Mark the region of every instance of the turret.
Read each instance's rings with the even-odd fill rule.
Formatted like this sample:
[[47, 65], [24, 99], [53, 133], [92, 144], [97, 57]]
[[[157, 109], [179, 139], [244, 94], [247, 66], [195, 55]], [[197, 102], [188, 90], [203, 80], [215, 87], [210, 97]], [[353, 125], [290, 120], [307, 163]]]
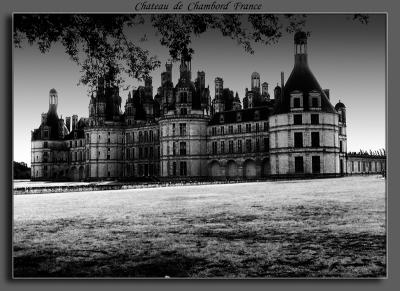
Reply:
[[269, 83], [266, 82], [262, 83], [262, 95], [265, 101], [269, 101], [270, 100], [270, 96], [268, 90], [268, 84]]
[[57, 114], [58, 99], [58, 95], [56, 90], [54, 88], [50, 90], [49, 95], [49, 111], [47, 112]]
[[339, 122], [343, 122], [342, 123], [344, 126], [346, 123], [346, 108], [344, 104], [339, 100], [339, 102], [335, 105], [335, 109], [339, 114]]

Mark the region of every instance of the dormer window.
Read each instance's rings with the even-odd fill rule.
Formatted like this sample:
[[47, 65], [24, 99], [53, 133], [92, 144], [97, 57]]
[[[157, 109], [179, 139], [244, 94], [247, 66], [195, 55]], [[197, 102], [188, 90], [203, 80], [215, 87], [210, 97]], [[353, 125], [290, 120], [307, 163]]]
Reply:
[[49, 136], [49, 131], [50, 130], [46, 129], [44, 131], [44, 138], [48, 138]]
[[181, 108], [180, 112], [182, 116], [183, 115], [187, 115], [187, 108]]
[[303, 94], [299, 91], [293, 91], [290, 95], [290, 106], [293, 111], [302, 110], [303, 108]]
[[219, 119], [220, 123], [224, 123], [224, 114], [220, 114], [220, 121]]
[[238, 112], [236, 116], [236, 118], [237, 122], [241, 122], [242, 121], [242, 117], [241, 112]]
[[299, 97], [295, 97], [293, 100], [293, 106], [294, 108], [298, 108], [302, 107], [300, 105], [300, 99]]
[[317, 110], [319, 110], [321, 106], [321, 94], [317, 91], [311, 91], [309, 94], [309, 105], [310, 109]]
[[180, 96], [181, 98], [181, 103], [187, 103], [187, 99], [188, 93], [186, 92], [181, 92]]
[[260, 118], [260, 114], [259, 110], [256, 110], [254, 113], [254, 118], [255, 120], [259, 120]]

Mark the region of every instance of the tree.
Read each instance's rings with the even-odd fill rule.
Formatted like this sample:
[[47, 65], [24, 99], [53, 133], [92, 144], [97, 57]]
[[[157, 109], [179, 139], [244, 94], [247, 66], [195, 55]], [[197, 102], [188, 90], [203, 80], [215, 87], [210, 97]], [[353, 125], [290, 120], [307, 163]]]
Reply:
[[[146, 20], [150, 21], [155, 33], [160, 37], [160, 43], [168, 48], [173, 61], [178, 61], [183, 53], [190, 57], [194, 52], [191, 44], [192, 36], [198, 36], [209, 30], [217, 30], [225, 37], [229, 37], [243, 47], [246, 52], [254, 54], [253, 43], [262, 43], [266, 45], [277, 43], [284, 33], [291, 33], [303, 29], [307, 18], [306, 14], [252, 14], [248, 15], [236, 14], [155, 14], [147, 19], [142, 15], [130, 14], [123, 15], [105, 14], [14, 14], [14, 46], [21, 47], [26, 39], [30, 45], [36, 44], [42, 53], [46, 53], [55, 43], [60, 42], [71, 59], [80, 66], [82, 75], [79, 81], [92, 91], [96, 88], [99, 77], [104, 75], [111, 70], [115, 73], [115, 85], [122, 85], [126, 74], [131, 77], [140, 80], [148, 76], [150, 72], [160, 66], [160, 61], [147, 50], [132, 42], [126, 32], [127, 28], [139, 28]], [[360, 14], [354, 14], [352, 19], [364, 23], [368, 23], [368, 16]]]

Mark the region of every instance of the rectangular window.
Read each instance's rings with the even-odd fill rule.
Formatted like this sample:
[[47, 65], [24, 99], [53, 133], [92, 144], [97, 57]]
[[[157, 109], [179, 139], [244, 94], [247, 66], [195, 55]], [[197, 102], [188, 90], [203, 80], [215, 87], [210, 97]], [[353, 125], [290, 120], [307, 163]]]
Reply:
[[221, 153], [224, 154], [225, 152], [225, 145], [224, 141], [221, 141]]
[[180, 128], [180, 136], [185, 136], [186, 134], [186, 123], [181, 123], [179, 124]]
[[173, 142], [173, 154], [175, 157], [176, 153], [176, 144], [177, 143]]
[[339, 145], [340, 149], [339, 148], [340, 152], [343, 152], [343, 141], [340, 141]]
[[223, 125], [220, 129], [221, 133], [221, 135], [224, 135], [225, 134]]
[[302, 114], [296, 114], [292, 117], [294, 117], [294, 125], [301, 125], [302, 123]]
[[139, 159], [142, 159], [143, 154], [143, 150], [141, 146], [139, 149]]
[[180, 155], [182, 156], [186, 155], [186, 142], [180, 142]]
[[294, 135], [294, 147], [299, 148], [303, 147], [303, 133], [301, 132], [295, 132]]
[[264, 151], [267, 151], [265, 152], [269, 151], [269, 138], [265, 138], [263, 139], [264, 145]]
[[311, 124], [315, 125], [319, 124], [319, 114], [311, 114]]
[[242, 128], [241, 125], [238, 125], [237, 130], [238, 133], [241, 133], [242, 132]]
[[135, 150], [136, 149], [132, 148], [132, 152], [131, 159], [134, 160], [135, 154]]
[[238, 149], [238, 153], [242, 153], [242, 140], [238, 140], [237, 145]]
[[42, 147], [47, 148], [48, 148], [48, 142], [44, 142], [44, 146]]
[[150, 147], [149, 150], [149, 157], [152, 158], [153, 158], [154, 152], [153, 147]]
[[354, 161], [352, 161], [351, 164], [351, 171], [354, 172]]
[[259, 130], [259, 123], [256, 123], [256, 131], [258, 134]]
[[293, 107], [296, 108], [300, 108], [300, 98], [296, 97], [298, 98], [294, 98], [293, 101], [293, 105], [294, 103]]
[[187, 99], [188, 93], [186, 92], [181, 92], [180, 96], [181, 98], [181, 103], [187, 103]]
[[233, 134], [233, 126], [229, 126], [229, 130], [228, 128], [229, 134]]
[[251, 140], [249, 139], [247, 139], [246, 142], [246, 152], [250, 153], [252, 150]]
[[77, 140], [75, 140], [74, 145], [76, 148], [77, 146]]
[[187, 163], [185, 162], [180, 162], [180, 175], [182, 176], [186, 176], [187, 174]]
[[318, 98], [317, 97], [313, 97], [312, 100], [312, 107], [315, 108], [319, 107], [318, 102]]
[[264, 122], [264, 131], [268, 131], [269, 129], [269, 123], [268, 122]]
[[130, 159], [130, 151], [129, 147], [126, 151], [126, 158], [129, 159]]
[[246, 124], [246, 132], [249, 133], [251, 132], [251, 124]]
[[214, 155], [217, 154], [217, 142], [213, 142], [212, 145], [212, 152]]
[[320, 139], [319, 132], [311, 132], [311, 146], [314, 147], [319, 147], [320, 145]]
[[144, 157], [145, 159], [148, 158], [148, 149], [146, 146], [144, 149]]
[[175, 123], [173, 123], [172, 126], [172, 134], [175, 135]]
[[172, 172], [173, 176], [176, 176], [177, 170], [177, 166], [176, 162], [173, 162], [173, 174]]
[[320, 173], [320, 157], [318, 156], [312, 156], [312, 173]]
[[229, 153], [233, 153], [234, 151], [233, 145], [233, 141], [229, 141]]
[[139, 176], [142, 176], [143, 174], [143, 165], [140, 164], [138, 167]]
[[216, 134], [216, 129], [214, 126], [212, 129], [212, 136], [215, 136]]
[[304, 171], [303, 157], [295, 157], [295, 173], [303, 173]]
[[258, 137], [256, 140], [255, 150], [256, 152], [260, 152], [260, 140]]

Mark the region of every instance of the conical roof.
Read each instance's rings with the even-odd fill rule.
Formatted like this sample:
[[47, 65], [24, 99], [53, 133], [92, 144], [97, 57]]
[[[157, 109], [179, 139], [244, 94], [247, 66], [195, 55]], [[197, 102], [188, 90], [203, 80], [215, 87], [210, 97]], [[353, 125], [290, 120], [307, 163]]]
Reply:
[[[309, 93], [313, 91], [320, 93], [321, 97], [321, 111], [326, 112], [334, 113], [335, 110], [310, 69], [308, 65], [307, 54], [304, 52], [295, 54], [295, 62], [294, 67], [289, 77], [284, 86], [283, 92], [283, 96], [275, 109], [277, 114], [290, 112], [290, 94], [294, 91], [300, 91], [303, 95], [303, 107], [304, 111], [308, 111], [310, 107], [309, 104]], [[304, 33], [299, 34], [299, 31], [295, 36], [295, 44], [305, 45], [307, 42], [306, 37]]]

